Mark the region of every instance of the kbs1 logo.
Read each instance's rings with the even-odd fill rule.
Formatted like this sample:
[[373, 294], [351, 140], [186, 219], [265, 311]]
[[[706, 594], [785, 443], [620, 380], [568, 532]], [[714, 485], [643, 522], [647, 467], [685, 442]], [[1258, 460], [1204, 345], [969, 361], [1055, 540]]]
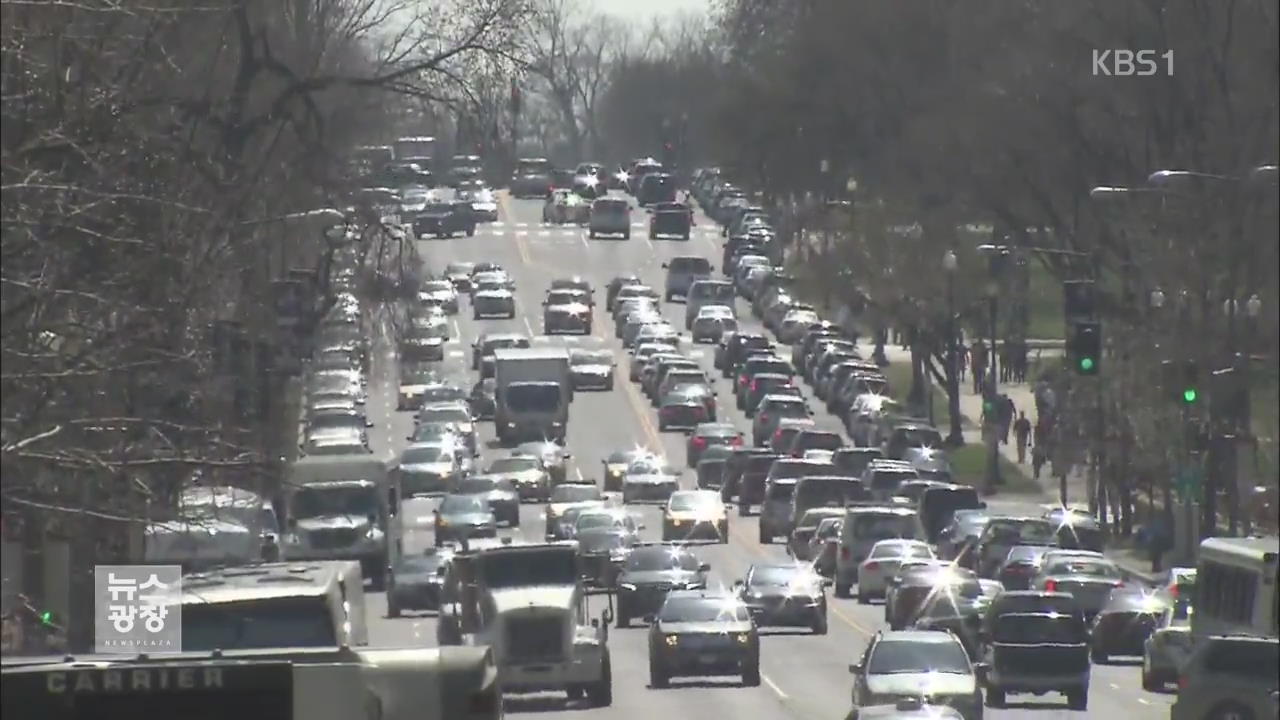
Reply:
[[1174, 53], [1172, 49], [1162, 52], [1155, 50], [1093, 49], [1092, 54], [1092, 72], [1093, 76], [1120, 77], [1145, 77], [1163, 74], [1171, 77], [1174, 73]]

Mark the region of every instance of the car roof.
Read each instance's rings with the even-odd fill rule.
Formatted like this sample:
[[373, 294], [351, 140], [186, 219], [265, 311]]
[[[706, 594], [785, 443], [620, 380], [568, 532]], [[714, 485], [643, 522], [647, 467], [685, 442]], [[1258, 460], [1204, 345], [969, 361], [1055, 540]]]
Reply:
[[880, 632], [879, 637], [880, 642], [911, 642], [945, 644], [955, 643], [959, 640], [951, 633], [943, 631], [921, 630], [891, 630]]

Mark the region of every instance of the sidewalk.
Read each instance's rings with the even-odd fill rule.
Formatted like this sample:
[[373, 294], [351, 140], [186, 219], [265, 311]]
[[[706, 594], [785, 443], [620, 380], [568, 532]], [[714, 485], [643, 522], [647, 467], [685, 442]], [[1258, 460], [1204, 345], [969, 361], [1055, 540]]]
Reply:
[[[1150, 573], [1150, 556], [1126, 543], [1107, 548], [1106, 553], [1129, 578], [1152, 586], [1158, 582], [1160, 573]], [[981, 445], [983, 441], [979, 420], [982, 414], [982, 396], [973, 392], [972, 375], [966, 372], [965, 381], [961, 383], [960, 407], [962, 415], [971, 422], [965, 423], [964, 436], [966, 444]], [[1031, 384], [1027, 382], [1000, 383], [999, 392], [1007, 394], [1014, 403], [1015, 412], [1028, 412], [1028, 419], [1035, 423], [1035, 403]], [[1041, 491], [1035, 495], [1021, 495], [1020, 497], [1034, 503], [1050, 503], [1058, 501], [1059, 481], [1045, 466], [1037, 483]], [[1067, 474], [1067, 504], [1088, 505], [1087, 484], [1084, 475], [1078, 471]], [[1018, 465], [1016, 448], [1011, 434], [1010, 443], [1000, 445], [999, 450], [1006, 460], [1024, 470], [1027, 476], [1031, 476], [1031, 452], [1028, 448], [1026, 464]], [[888, 343], [885, 347], [885, 355], [892, 364], [910, 364], [910, 351]], [[875, 344], [860, 336], [857, 350], [865, 357], [871, 357]]]

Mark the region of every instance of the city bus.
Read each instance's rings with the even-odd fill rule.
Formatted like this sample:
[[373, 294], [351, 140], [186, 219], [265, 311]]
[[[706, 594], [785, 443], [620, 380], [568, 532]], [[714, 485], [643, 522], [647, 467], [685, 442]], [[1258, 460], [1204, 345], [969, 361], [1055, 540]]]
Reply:
[[1196, 597], [1192, 619], [1192, 635], [1196, 639], [1210, 636], [1240, 634], [1273, 638], [1280, 636], [1280, 597], [1277, 593], [1278, 563], [1280, 559], [1280, 536], [1237, 538], [1215, 537], [1201, 542], [1196, 579]]

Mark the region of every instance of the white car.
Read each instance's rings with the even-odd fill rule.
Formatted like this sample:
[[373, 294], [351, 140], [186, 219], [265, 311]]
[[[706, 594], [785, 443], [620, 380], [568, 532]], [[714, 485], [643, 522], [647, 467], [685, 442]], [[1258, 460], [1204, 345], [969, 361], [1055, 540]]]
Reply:
[[857, 597], [860, 604], [868, 604], [873, 597], [884, 598], [890, 580], [897, 575], [900, 565], [907, 560], [935, 560], [933, 549], [924, 541], [901, 539], [886, 539], [878, 542], [873, 546], [867, 558], [860, 566], [857, 578]]
[[819, 322], [820, 318], [815, 311], [804, 309], [793, 309], [786, 313], [779, 324], [777, 334], [779, 342], [783, 344], [790, 344], [801, 338], [809, 326]]
[[692, 320], [691, 327], [692, 341], [696, 343], [703, 342], [717, 343], [726, 332], [735, 332], [738, 326], [735, 312], [732, 307], [725, 305], [706, 305], [699, 309], [696, 317]]

